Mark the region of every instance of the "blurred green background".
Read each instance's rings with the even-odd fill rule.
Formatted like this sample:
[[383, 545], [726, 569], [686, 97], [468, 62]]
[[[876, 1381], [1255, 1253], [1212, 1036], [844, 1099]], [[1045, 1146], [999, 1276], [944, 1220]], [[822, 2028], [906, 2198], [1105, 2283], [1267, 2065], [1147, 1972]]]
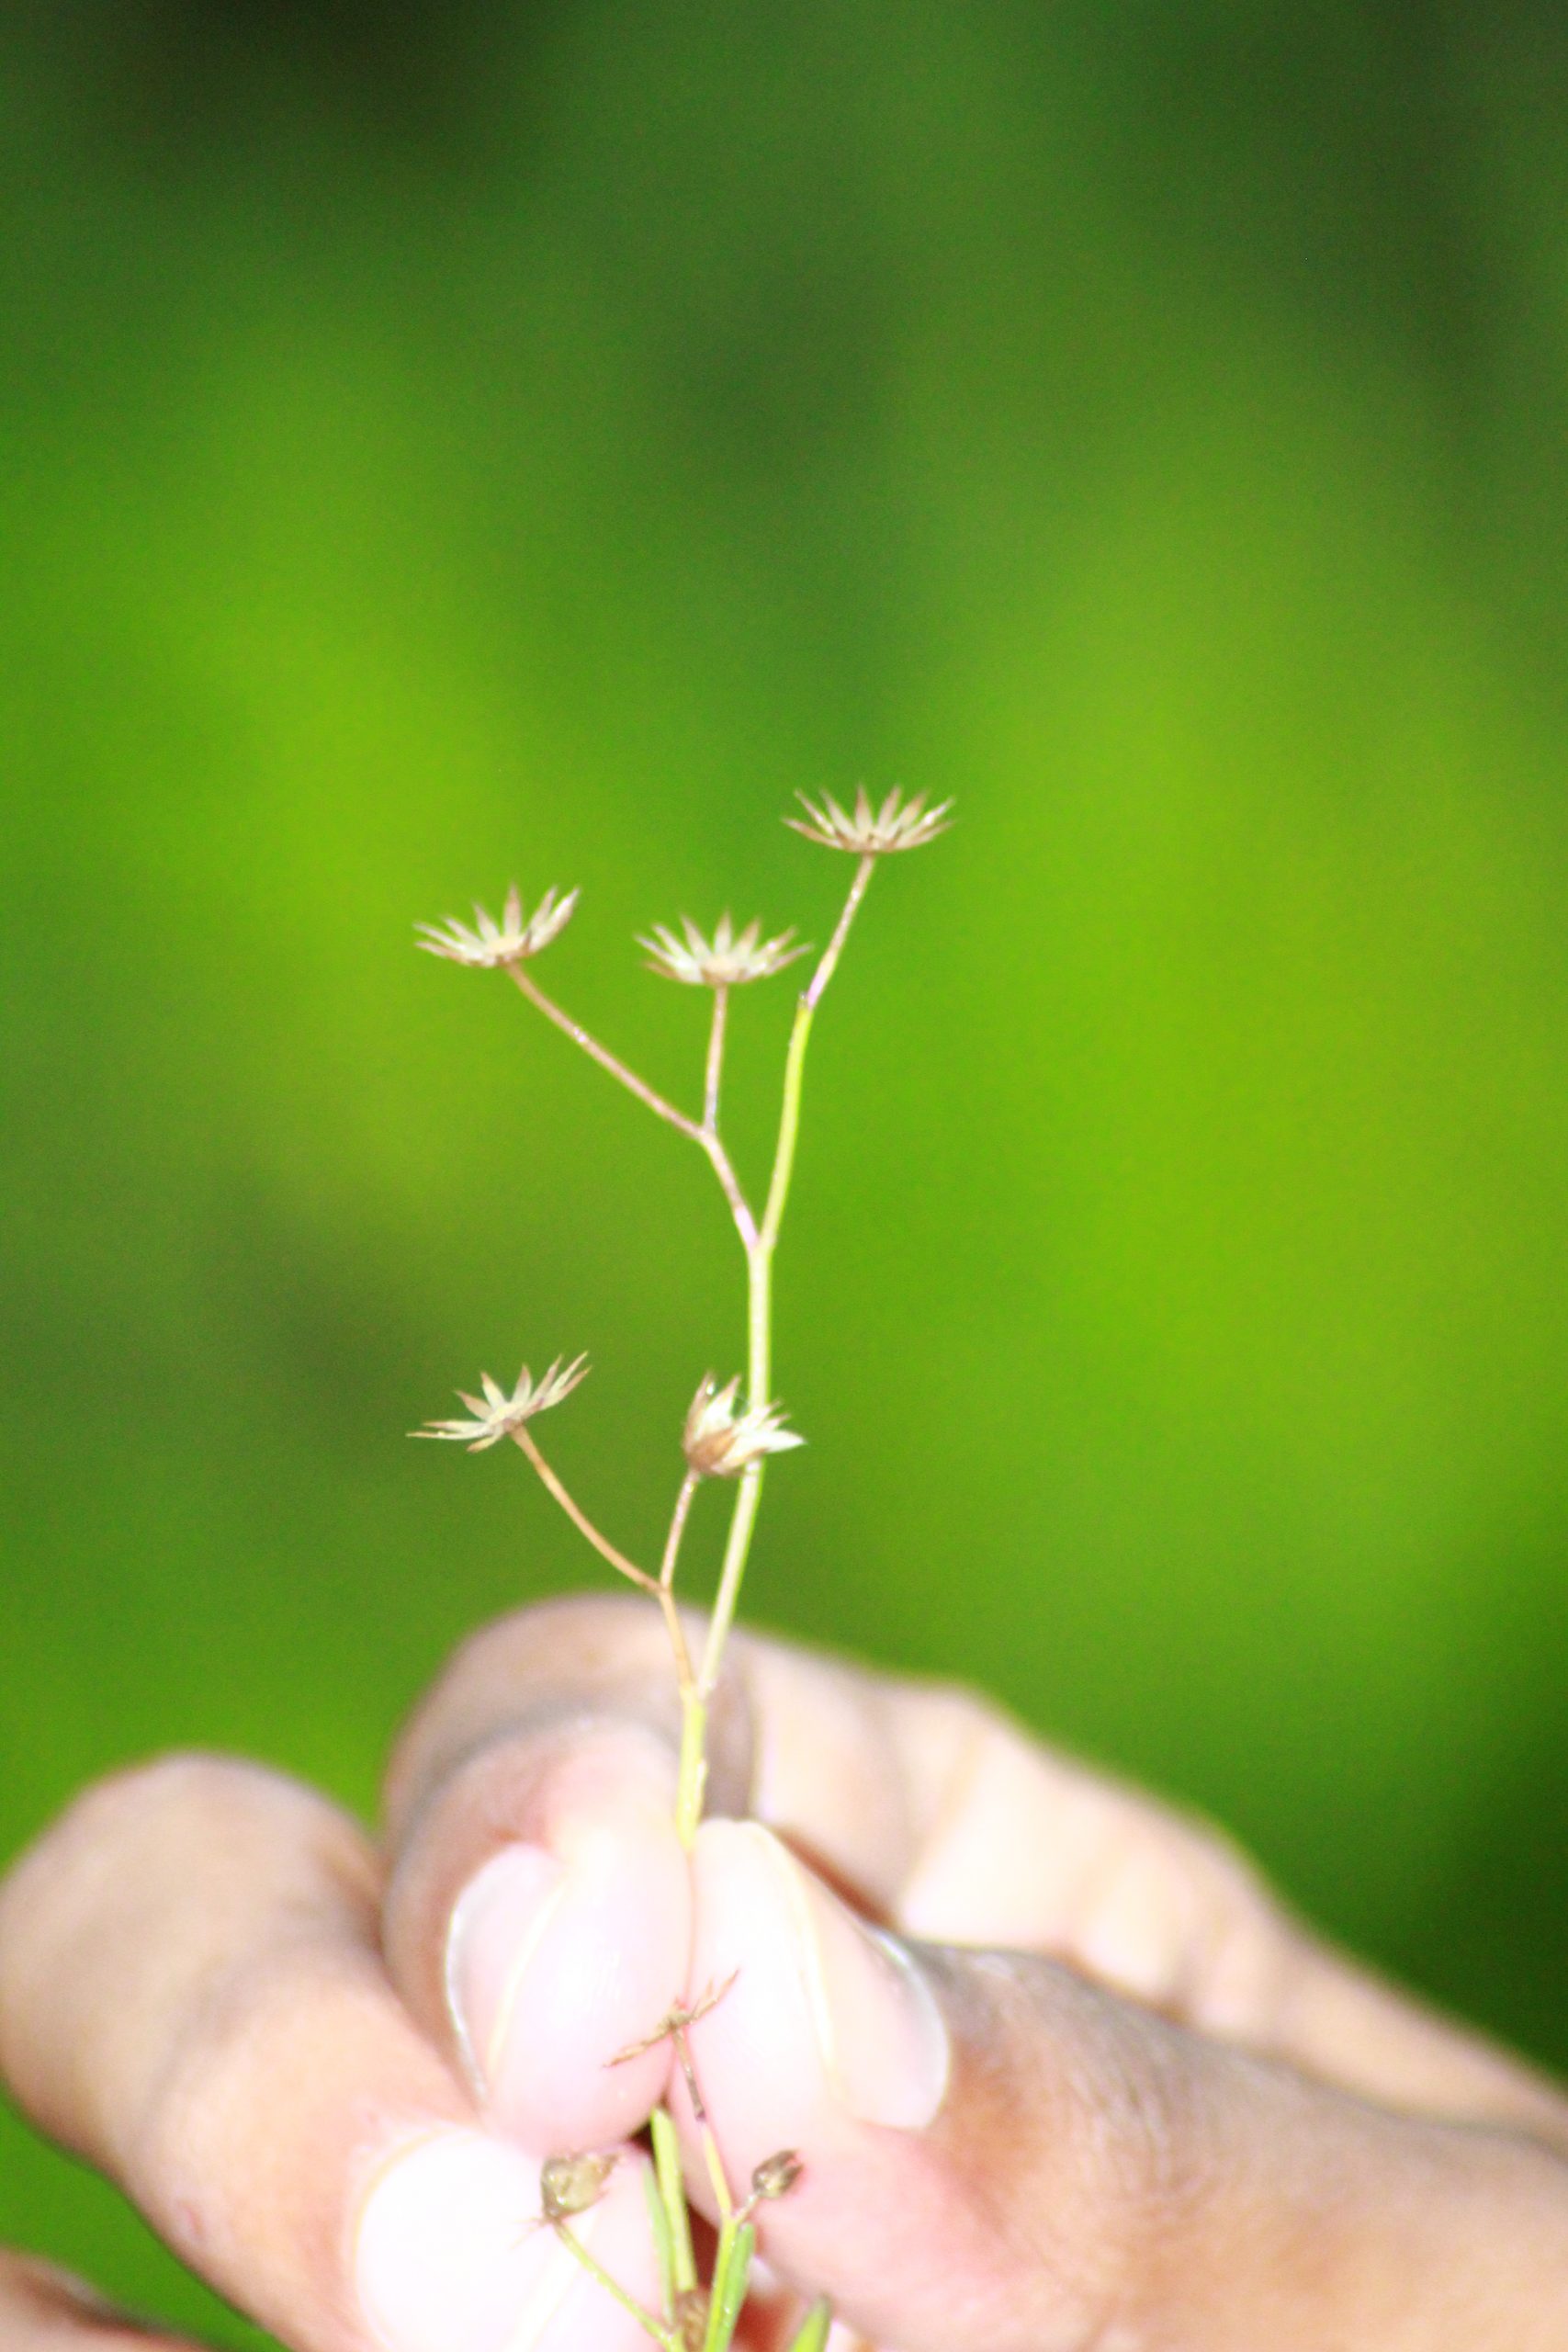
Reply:
[[[411, 954], [412, 925], [522, 883], [584, 888], [546, 981], [666, 1086], [695, 1099], [704, 1005], [641, 973], [631, 934], [683, 910], [825, 929], [849, 870], [780, 827], [795, 787], [955, 792], [962, 827], [883, 873], [818, 1032], [780, 1298], [779, 1385], [813, 1445], [771, 1481], [750, 1609], [793, 1632], [985, 1684], [1050, 1733], [1220, 1815], [1326, 1927], [1551, 2061], [1568, 2062], [1568, 20], [1546, 0], [1365, 5], [596, 6], [583, 0], [43, 0], [5, 9], [0, 44], [6, 1176], [0, 1847], [9, 1853], [89, 1774], [167, 1744], [210, 1743], [269, 1758], [369, 1810], [391, 1727], [465, 1627], [592, 1573], [511, 1451], [473, 1460], [403, 1439], [477, 1373], [589, 1347], [596, 1375], [551, 1430], [561, 1464], [629, 1546], [656, 1540], [695, 1374], [740, 1363], [737, 1252], [706, 1171], [491, 979]], [[0, 2120], [0, 2231], [96, 2272], [114, 2291], [244, 2342], [96, 2185]], [[791, 991], [782, 981], [737, 1005], [734, 1134], [752, 1172], [766, 1147]]]

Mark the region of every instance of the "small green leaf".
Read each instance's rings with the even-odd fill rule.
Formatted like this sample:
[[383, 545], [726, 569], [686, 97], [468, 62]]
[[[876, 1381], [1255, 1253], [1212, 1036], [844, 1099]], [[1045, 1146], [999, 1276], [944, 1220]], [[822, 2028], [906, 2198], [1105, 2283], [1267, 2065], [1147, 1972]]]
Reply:
[[660, 2107], [654, 2109], [650, 2120], [653, 2154], [660, 2201], [668, 2230], [674, 2289], [677, 2294], [687, 2292], [698, 2285], [676, 2128], [668, 2111]]
[[674, 2321], [676, 2287], [673, 2243], [669, 2221], [656, 2173], [650, 2166], [643, 2174], [645, 2190], [658, 2259], [660, 2286], [660, 2308], [666, 2322], [672, 2325]]
[[756, 2234], [754, 2224], [728, 2222], [722, 2226], [715, 2267], [712, 2298], [705, 2352], [729, 2352], [748, 2290]]
[[831, 2323], [831, 2304], [824, 2297], [812, 2305], [788, 2348], [788, 2352], [823, 2352]]

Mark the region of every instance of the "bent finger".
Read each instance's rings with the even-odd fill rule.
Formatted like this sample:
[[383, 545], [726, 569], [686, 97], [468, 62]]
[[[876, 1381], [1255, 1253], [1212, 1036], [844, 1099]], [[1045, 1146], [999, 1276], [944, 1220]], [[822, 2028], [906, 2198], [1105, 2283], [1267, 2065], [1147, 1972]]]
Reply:
[[[1283, 2058], [1346, 2088], [1419, 2111], [1518, 2124], [1568, 2147], [1568, 2102], [1517, 2061], [1382, 1984], [1304, 1930], [1228, 1841], [1207, 1826], [1055, 1753], [967, 1691], [894, 1679], [747, 1633], [735, 1637], [713, 1717], [710, 1813], [761, 1819], [866, 1912], [918, 1939], [1047, 1954], [1204, 2032]], [[497, 2124], [536, 2148], [591, 2143], [633, 2130], [660, 2092], [668, 2059], [658, 2047], [622, 2067], [609, 2061], [650, 2032], [687, 1982], [690, 1927], [684, 1866], [670, 1825], [680, 1731], [672, 1665], [656, 1611], [633, 1600], [594, 1596], [526, 1609], [466, 1644], [414, 1717], [395, 1758], [388, 1792], [393, 1860], [385, 1938], [394, 1980], [429, 2032], [461, 2057]]]
[[85, 2285], [51, 2267], [0, 2252], [0, 2342], [7, 2352], [196, 2352], [188, 2341], [140, 2324], [105, 2303]]
[[[1395, 2116], [1198, 2035], [1039, 1957], [914, 1944], [870, 1930], [771, 1834], [754, 1825], [709, 1822], [696, 1840], [694, 1974], [730, 1988], [692, 2030], [696, 2076], [735, 2188], [767, 2158], [791, 2149], [803, 2167], [789, 2193], [761, 2208], [761, 2247], [772, 2267], [806, 2291], [828, 2291], [854, 2329], [912, 2352], [1071, 2352], [1109, 2342], [1315, 2346], [1329, 2341], [1425, 2346], [1459, 2340], [1480, 2348], [1568, 2339], [1568, 2168], [1530, 2140]], [[689, 2100], [678, 2089], [693, 2195], [713, 2203]]]
[[[380, 1865], [356, 1826], [302, 1787], [246, 1766], [184, 1757], [124, 1775], [87, 1793], [0, 1886], [0, 2067], [21, 2107], [47, 2132], [117, 2179], [189, 2266], [300, 2352], [364, 2352], [368, 2340], [398, 2352], [474, 2352], [536, 2345], [625, 2352], [637, 2331], [545, 2230], [527, 2231], [541, 2204], [539, 2164], [479, 2130], [468, 2098], [396, 2000], [377, 1948]], [[637, 2292], [651, 2290], [642, 2186], [629, 2156], [584, 2226], [596, 2256]]]

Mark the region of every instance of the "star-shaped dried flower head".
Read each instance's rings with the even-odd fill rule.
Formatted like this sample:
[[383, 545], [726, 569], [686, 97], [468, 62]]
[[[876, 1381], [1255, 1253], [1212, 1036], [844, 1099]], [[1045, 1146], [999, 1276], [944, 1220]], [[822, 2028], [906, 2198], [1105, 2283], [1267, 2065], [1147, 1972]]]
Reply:
[[781, 1408], [770, 1404], [738, 1410], [739, 1375], [720, 1389], [710, 1374], [704, 1377], [686, 1416], [682, 1443], [689, 1467], [700, 1476], [734, 1476], [764, 1456], [800, 1446], [805, 1439], [784, 1427]]
[[650, 970], [688, 985], [717, 989], [740, 985], [775, 974], [809, 950], [804, 945], [794, 945], [794, 928], [763, 941], [760, 918], [737, 933], [728, 912], [724, 913], [710, 940], [686, 917], [682, 917], [683, 941], [664, 926], [655, 926], [651, 937], [639, 938], [638, 944], [648, 951]]
[[536, 956], [557, 937], [570, 919], [580, 894], [575, 888], [561, 898], [552, 886], [531, 915], [525, 920], [520, 891], [514, 883], [510, 888], [499, 924], [481, 905], [475, 904], [476, 929], [471, 929], [451, 918], [444, 926], [423, 924], [417, 927], [426, 934], [416, 943], [422, 949], [471, 967], [494, 968], [520, 963]]
[[905, 804], [899, 790], [891, 791], [877, 809], [863, 786], [858, 790], [852, 815], [845, 811], [831, 796], [824, 796], [819, 806], [802, 794], [795, 795], [806, 812], [806, 820], [787, 817], [784, 821], [803, 836], [828, 847], [860, 855], [881, 855], [920, 847], [950, 828], [952, 799], [927, 809], [923, 793]]
[[481, 1374], [482, 1397], [457, 1392], [474, 1418], [435, 1420], [412, 1435], [466, 1442], [468, 1451], [487, 1450], [507, 1437], [527, 1420], [560, 1403], [588, 1374], [587, 1355], [580, 1355], [568, 1365], [558, 1357], [536, 1384], [525, 1364], [514, 1390], [509, 1396], [488, 1374]]
[[620, 2160], [619, 2152], [551, 2155], [542, 2165], [540, 2183], [542, 2218], [547, 2224], [559, 2224], [589, 2210], [604, 2197], [610, 2175]]

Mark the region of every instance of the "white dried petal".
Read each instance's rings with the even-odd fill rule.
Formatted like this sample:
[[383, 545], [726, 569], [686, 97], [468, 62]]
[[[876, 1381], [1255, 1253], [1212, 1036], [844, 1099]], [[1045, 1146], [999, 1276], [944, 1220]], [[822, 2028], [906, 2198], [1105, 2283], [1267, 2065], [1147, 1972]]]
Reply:
[[521, 1424], [561, 1403], [588, 1374], [588, 1358], [581, 1353], [569, 1364], [558, 1357], [536, 1383], [525, 1364], [514, 1390], [508, 1395], [488, 1373], [480, 1374], [481, 1396], [457, 1392], [472, 1419], [453, 1418], [434, 1420], [412, 1435], [464, 1442], [469, 1451], [487, 1450], [513, 1433]]
[[449, 918], [445, 926], [423, 924], [417, 927], [425, 934], [415, 943], [423, 950], [470, 967], [496, 968], [523, 962], [542, 952], [558, 935], [573, 914], [580, 894], [576, 888], [561, 896], [552, 885], [531, 915], [525, 919], [520, 891], [514, 882], [509, 890], [500, 922], [476, 902], [474, 929]]
[[857, 792], [853, 812], [848, 813], [831, 796], [824, 795], [819, 805], [802, 794], [795, 795], [807, 815], [805, 820], [790, 817], [783, 821], [805, 837], [822, 845], [858, 855], [886, 855], [922, 846], [950, 828], [952, 799], [928, 808], [923, 793], [906, 803], [897, 788], [890, 792], [877, 809], [863, 786]]
[[682, 916], [682, 938], [667, 926], [655, 925], [651, 936], [639, 937], [637, 944], [647, 950], [650, 970], [687, 985], [715, 988], [737, 986], [772, 976], [808, 951], [805, 944], [795, 944], [793, 928], [764, 941], [760, 917], [738, 933], [728, 912], [723, 914], [709, 939], [687, 916]]
[[702, 1380], [687, 1414], [682, 1434], [682, 1447], [689, 1467], [701, 1477], [736, 1476], [756, 1460], [802, 1445], [805, 1439], [784, 1426], [782, 1408], [769, 1403], [737, 1410], [740, 1382], [738, 1375], [720, 1389], [710, 1374]]

